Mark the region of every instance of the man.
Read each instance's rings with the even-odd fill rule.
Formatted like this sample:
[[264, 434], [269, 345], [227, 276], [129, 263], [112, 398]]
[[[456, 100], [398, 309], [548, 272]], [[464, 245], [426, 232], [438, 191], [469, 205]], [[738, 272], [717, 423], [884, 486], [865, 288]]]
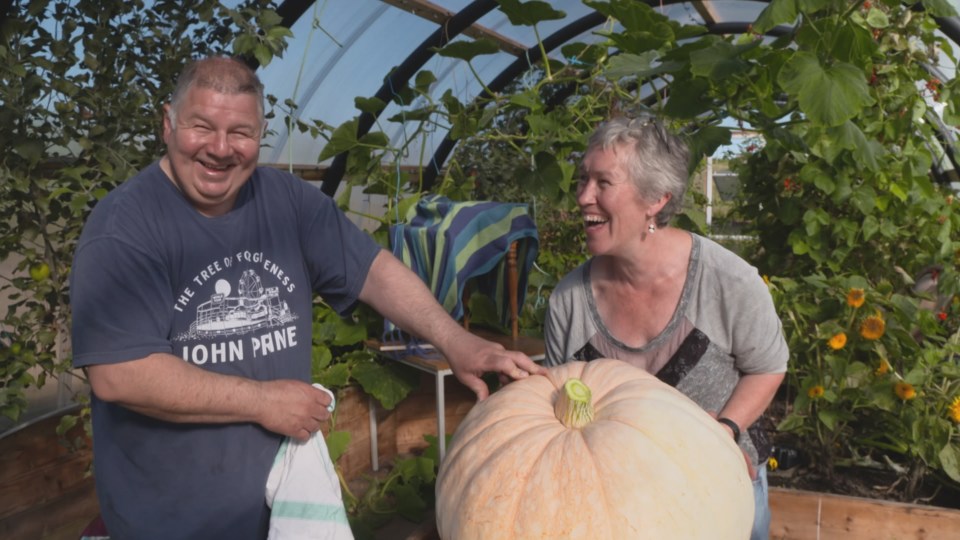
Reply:
[[85, 368], [93, 391], [94, 466], [102, 514], [112, 538], [264, 538], [269, 519], [263, 488], [283, 435], [306, 441], [329, 418], [327, 394], [310, 386], [312, 296], [316, 293], [342, 314], [362, 300], [406, 330], [431, 342], [448, 358], [456, 376], [482, 399], [488, 394], [480, 375], [491, 370], [516, 379], [542, 370], [528, 358], [466, 332], [441, 308], [418, 277], [356, 227], [318, 190], [284, 172], [256, 167], [264, 128], [263, 87], [253, 72], [240, 61], [217, 57], [190, 63], [181, 75], [162, 122], [167, 154], [103, 198], [91, 214], [77, 247], [72, 276], [74, 366]]

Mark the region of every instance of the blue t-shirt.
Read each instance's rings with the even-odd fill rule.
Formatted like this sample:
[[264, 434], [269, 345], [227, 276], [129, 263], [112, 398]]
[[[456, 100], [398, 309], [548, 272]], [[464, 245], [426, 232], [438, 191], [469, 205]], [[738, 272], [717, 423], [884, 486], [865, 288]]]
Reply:
[[[259, 380], [310, 379], [313, 293], [343, 314], [353, 307], [380, 246], [353, 224], [322, 191], [282, 171], [259, 167], [240, 192], [234, 210], [213, 219], [197, 213], [156, 162], [100, 200], [87, 222], [76, 251], [71, 279], [74, 367], [123, 362], [143, 358], [153, 353], [171, 353], [202, 369]], [[266, 481], [282, 437], [255, 424], [177, 424], [156, 420], [92, 396], [95, 477], [103, 516], [112, 538], [264, 539], [270, 513], [263, 500]]]

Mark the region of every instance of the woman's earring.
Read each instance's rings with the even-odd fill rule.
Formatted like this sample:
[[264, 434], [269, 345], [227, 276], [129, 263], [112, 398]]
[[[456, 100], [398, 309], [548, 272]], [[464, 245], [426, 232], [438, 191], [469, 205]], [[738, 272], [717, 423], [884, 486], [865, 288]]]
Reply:
[[648, 225], [648, 233], [652, 234], [656, 232], [656, 228], [653, 222]]

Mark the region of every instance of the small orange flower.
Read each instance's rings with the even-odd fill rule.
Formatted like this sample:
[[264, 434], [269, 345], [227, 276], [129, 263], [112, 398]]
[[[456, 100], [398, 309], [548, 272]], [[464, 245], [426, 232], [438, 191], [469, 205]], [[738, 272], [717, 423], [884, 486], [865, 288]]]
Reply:
[[821, 398], [824, 394], [824, 387], [821, 385], [815, 385], [808, 390], [808, 396], [812, 399], [816, 399]]
[[846, 298], [848, 305], [852, 307], [857, 308], [861, 307], [864, 303], [865, 299], [865, 294], [863, 288], [850, 288], [847, 294]]
[[915, 388], [911, 384], [903, 382], [899, 382], [894, 385], [894, 390], [896, 394], [901, 400], [906, 401], [913, 400], [916, 396], [916, 392]]
[[878, 312], [878, 314], [870, 316], [863, 320], [860, 327], [860, 333], [862, 337], [868, 340], [875, 340], [879, 339], [884, 335], [885, 329], [885, 322]]
[[960, 423], [960, 396], [955, 397], [948, 409], [949, 415], [952, 420], [957, 423]]
[[834, 350], [838, 350], [842, 349], [845, 345], [847, 341], [847, 337], [844, 332], [840, 332], [832, 336], [828, 341], [828, 345]]
[[876, 376], [881, 376], [886, 374], [890, 371], [890, 366], [889, 362], [885, 359], [881, 359], [880, 364], [874, 372]]
[[775, 457], [770, 457], [767, 462], [768, 468], [770, 471], [774, 471], [778, 469], [779, 465], [778, 461]]
[[940, 311], [937, 315], [939, 319], [939, 320], [944, 321], [948, 318], [948, 314], [944, 311]]

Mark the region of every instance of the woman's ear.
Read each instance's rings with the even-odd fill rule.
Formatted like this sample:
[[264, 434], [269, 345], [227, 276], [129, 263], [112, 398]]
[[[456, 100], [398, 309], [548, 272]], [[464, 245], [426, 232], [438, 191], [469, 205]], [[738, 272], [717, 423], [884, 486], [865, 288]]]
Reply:
[[670, 200], [672, 197], [672, 193], [665, 193], [654, 203], [650, 205], [647, 211], [648, 217], [653, 218], [659, 213]]

